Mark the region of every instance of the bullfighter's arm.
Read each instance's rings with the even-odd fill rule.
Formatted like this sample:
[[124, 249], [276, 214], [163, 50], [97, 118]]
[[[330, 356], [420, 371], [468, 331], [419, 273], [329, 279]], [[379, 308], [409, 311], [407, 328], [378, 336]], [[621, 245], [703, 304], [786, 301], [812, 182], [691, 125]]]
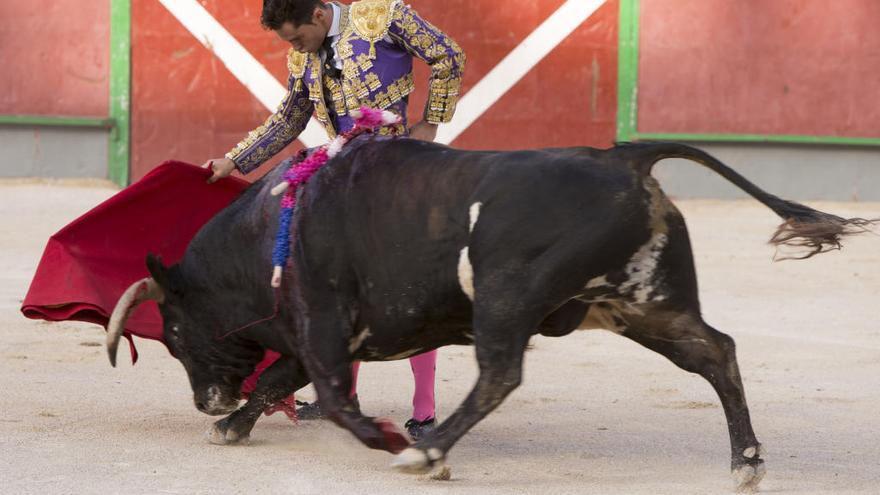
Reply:
[[466, 57], [463, 51], [457, 43], [433, 25], [423, 19], [410, 6], [397, 1], [392, 10], [392, 18], [388, 33], [391, 38], [415, 56], [426, 62], [431, 69], [428, 98], [424, 114], [424, 120], [431, 124], [447, 123], [451, 120], [457, 104]]
[[227, 154], [226, 158], [232, 160], [239, 171], [243, 174], [250, 172], [279, 152], [294, 140], [305, 128], [313, 112], [313, 104], [308, 97], [307, 85], [303, 84], [302, 78], [292, 71], [288, 83], [288, 92], [276, 111], [266, 119], [264, 123], [253, 131]]

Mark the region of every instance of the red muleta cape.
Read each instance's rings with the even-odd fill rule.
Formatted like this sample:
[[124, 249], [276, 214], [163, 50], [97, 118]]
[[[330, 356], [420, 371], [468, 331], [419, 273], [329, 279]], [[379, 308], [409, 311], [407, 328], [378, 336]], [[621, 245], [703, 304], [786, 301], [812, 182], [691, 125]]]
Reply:
[[[121, 294], [134, 282], [149, 275], [145, 262], [146, 254], [160, 255], [166, 264], [178, 263], [192, 238], [207, 221], [233, 201], [250, 184], [242, 179], [228, 178], [210, 185], [205, 182], [211, 174], [207, 169], [176, 161], [167, 161], [157, 167], [139, 181], [126, 188], [75, 220], [50, 237], [21, 309], [26, 318], [53, 321], [80, 321], [98, 324], [107, 327], [110, 315]], [[129, 341], [133, 364], [138, 357], [132, 336], [162, 341], [162, 320], [155, 302], [148, 301], [137, 308], [126, 323], [125, 334]], [[246, 394], [251, 391], [261, 370], [273, 362], [278, 356], [270, 351], [255, 373], [244, 383], [243, 390]], [[286, 401], [292, 407], [292, 398]]]

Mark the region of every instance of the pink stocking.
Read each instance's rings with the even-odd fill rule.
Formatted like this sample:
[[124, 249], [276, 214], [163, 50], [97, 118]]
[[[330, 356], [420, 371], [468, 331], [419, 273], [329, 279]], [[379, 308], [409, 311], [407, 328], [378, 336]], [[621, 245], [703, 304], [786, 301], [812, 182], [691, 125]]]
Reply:
[[353, 361], [351, 369], [352, 375], [352, 382], [351, 386], [350, 397], [354, 397], [357, 393], [357, 383], [360, 364], [360, 361]]
[[437, 350], [433, 350], [422, 354], [411, 357], [410, 362], [415, 385], [413, 397], [413, 418], [420, 422], [435, 417], [435, 407], [434, 388], [437, 354]]

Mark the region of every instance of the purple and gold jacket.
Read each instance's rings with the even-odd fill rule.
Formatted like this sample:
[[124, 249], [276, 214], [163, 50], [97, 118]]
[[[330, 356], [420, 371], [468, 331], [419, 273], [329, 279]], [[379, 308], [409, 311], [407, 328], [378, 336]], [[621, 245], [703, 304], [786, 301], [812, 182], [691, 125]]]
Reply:
[[354, 121], [348, 113], [363, 106], [390, 110], [402, 116], [405, 124], [407, 97], [413, 90], [412, 59], [416, 55], [431, 67], [428, 100], [424, 115], [426, 122], [437, 124], [449, 122], [455, 110], [466, 56], [458, 45], [437, 28], [419, 17], [413, 9], [399, 0], [360, 0], [349, 5], [336, 4], [340, 9], [340, 36], [336, 46], [337, 57], [342, 59], [342, 73], [337, 81], [325, 74], [321, 57], [318, 53], [299, 53], [292, 49], [288, 53], [288, 93], [275, 113], [237, 145], [226, 157], [232, 160], [240, 172], [248, 173], [283, 149], [301, 133], [313, 113], [331, 138], [350, 129]]

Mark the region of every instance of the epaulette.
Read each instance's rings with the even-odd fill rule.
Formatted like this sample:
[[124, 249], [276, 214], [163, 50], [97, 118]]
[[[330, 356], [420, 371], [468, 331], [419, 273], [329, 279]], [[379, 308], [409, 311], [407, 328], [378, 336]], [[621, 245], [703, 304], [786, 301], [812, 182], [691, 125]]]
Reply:
[[371, 53], [374, 52], [373, 45], [382, 39], [387, 35], [392, 19], [392, 14], [394, 6], [401, 0], [361, 0], [351, 4], [350, 9], [350, 21], [356, 34], [371, 43]]

